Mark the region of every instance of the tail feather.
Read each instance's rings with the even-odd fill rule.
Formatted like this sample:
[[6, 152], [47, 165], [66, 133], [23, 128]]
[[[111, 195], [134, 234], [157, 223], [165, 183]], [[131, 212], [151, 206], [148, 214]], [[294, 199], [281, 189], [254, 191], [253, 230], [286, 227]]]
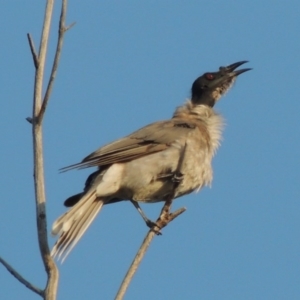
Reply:
[[62, 263], [74, 247], [90, 225], [97, 215], [104, 204], [103, 200], [96, 199], [96, 194], [95, 190], [94, 190], [84, 195], [82, 199], [77, 203], [68, 211], [56, 220], [53, 225], [52, 230], [52, 235], [60, 235], [51, 252], [52, 256], [62, 260]]
[[80, 201], [65, 213], [62, 215], [53, 223], [52, 228], [52, 232], [51, 232], [53, 236], [57, 235], [61, 235], [64, 232], [68, 231], [74, 220], [82, 214], [85, 209], [85, 206], [88, 206], [91, 202], [95, 200], [95, 191], [94, 191], [84, 195]]
[[[62, 263], [68, 255], [80, 239], [87, 229], [98, 213], [101, 208], [103, 204], [103, 202], [102, 201], [98, 201], [93, 203], [92, 204], [90, 208], [90, 212], [87, 212], [86, 216], [81, 219], [77, 225], [73, 228], [71, 228], [67, 238], [64, 243], [63, 248], [59, 249], [60, 253], [58, 255], [59, 260], [62, 256]], [[71, 243], [68, 241], [72, 241]]]

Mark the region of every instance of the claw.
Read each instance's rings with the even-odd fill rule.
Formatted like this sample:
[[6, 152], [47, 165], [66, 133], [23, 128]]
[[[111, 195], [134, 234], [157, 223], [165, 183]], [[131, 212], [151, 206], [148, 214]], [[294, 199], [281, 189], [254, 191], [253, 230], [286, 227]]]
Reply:
[[178, 184], [183, 180], [184, 176], [181, 172], [177, 172], [177, 174], [176, 172], [172, 178], [172, 180], [173, 182]]
[[155, 222], [154, 222], [149, 219], [146, 221], [146, 225], [155, 232], [156, 235], [162, 235], [161, 230], [160, 232], [161, 227]]

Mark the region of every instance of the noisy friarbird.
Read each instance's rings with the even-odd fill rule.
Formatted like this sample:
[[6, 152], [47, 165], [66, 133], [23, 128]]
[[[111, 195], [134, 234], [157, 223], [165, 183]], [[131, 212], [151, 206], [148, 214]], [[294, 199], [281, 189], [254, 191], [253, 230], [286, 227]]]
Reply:
[[[97, 167], [98, 169], [88, 177], [83, 192], [68, 198], [64, 204], [71, 208], [55, 221], [52, 228], [52, 235], [58, 235], [58, 239], [52, 250], [52, 255], [64, 259], [77, 243], [104, 205], [125, 200], [132, 201], [142, 214], [146, 222], [150, 227], [151, 223], [142, 212], [138, 204], [139, 202], [150, 203], [167, 200], [170, 195], [175, 198], [200, 190], [203, 186], [210, 185], [213, 175], [211, 161], [220, 143], [223, 124], [222, 117], [214, 111], [213, 107], [216, 103], [231, 87], [238, 75], [250, 70], [249, 68], [235, 70], [248, 61], [241, 61], [225, 67], [220, 67], [218, 72], [206, 72], [194, 81], [191, 90], [191, 99], [176, 109], [171, 119], [150, 124], [126, 136], [100, 148], [85, 158], [80, 163], [64, 168], [63, 170], [78, 168]], [[175, 173], [180, 162], [180, 177]], [[177, 183], [174, 191], [174, 183], [175, 179]]]

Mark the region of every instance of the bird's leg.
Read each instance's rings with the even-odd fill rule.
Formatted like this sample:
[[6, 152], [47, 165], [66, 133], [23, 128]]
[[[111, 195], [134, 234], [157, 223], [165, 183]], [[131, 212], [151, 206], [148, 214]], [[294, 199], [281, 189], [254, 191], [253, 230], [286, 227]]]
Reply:
[[186, 142], [185, 144], [181, 150], [180, 156], [176, 171], [171, 179], [173, 183], [173, 187], [171, 193], [167, 196], [165, 200], [165, 204], [162, 209], [160, 216], [156, 222], [151, 221], [145, 214], [137, 202], [133, 200], [130, 200], [142, 217], [148, 227], [154, 231], [157, 235], [161, 235], [160, 229], [164, 227], [169, 223], [171, 219], [175, 218], [171, 212], [170, 214], [170, 210], [172, 202], [175, 196], [176, 190], [176, 189], [181, 182], [184, 176], [185, 175], [181, 172], [183, 161], [184, 161], [186, 146]]
[[133, 201], [135, 200], [130, 200], [131, 202], [135, 207], [142, 217], [146, 224], [149, 228], [154, 228], [152, 227], [157, 226], [157, 224], [149, 219], [145, 214], [138, 203], [139, 202]]
[[186, 142], [181, 150], [179, 161], [175, 172], [172, 178], [173, 186], [172, 192], [171, 192], [166, 201], [172, 201], [174, 198], [176, 193], [176, 189], [182, 181], [184, 176], [184, 175], [182, 172], [182, 165], [185, 157], [186, 149]]
[[186, 142], [181, 150], [179, 161], [175, 172], [171, 180], [172, 180], [173, 184], [173, 188], [171, 192], [167, 197], [159, 218], [158, 219], [155, 223], [156, 227], [152, 227], [152, 228], [156, 234], [161, 234], [160, 230], [164, 227], [172, 220], [178, 215], [184, 211], [184, 210], [180, 209], [174, 213], [170, 213], [171, 206], [176, 194], [176, 189], [183, 179], [184, 175], [181, 171], [182, 171], [182, 165], [185, 157], [186, 149]]
[[176, 170], [172, 178], [172, 180], [174, 183], [173, 188], [173, 192], [170, 197], [175, 197], [175, 193], [176, 189], [182, 180], [184, 176], [185, 175], [181, 172], [182, 168], [182, 165], [185, 157], [186, 151], [186, 145], [187, 147], [186, 141], [182, 149], [181, 150], [180, 156]]

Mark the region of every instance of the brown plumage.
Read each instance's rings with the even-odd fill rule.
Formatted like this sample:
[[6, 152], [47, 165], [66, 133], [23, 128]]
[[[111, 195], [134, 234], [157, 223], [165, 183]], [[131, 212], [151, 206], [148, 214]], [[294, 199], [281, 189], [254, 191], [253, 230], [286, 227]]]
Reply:
[[220, 67], [218, 72], [206, 73], [194, 81], [192, 88], [192, 97], [182, 106], [177, 108], [171, 120], [156, 122], [148, 125], [127, 136], [100, 148], [82, 160], [82, 162], [62, 169], [67, 170], [75, 168], [98, 167], [98, 170], [88, 177], [84, 191], [67, 199], [64, 205], [73, 207], [54, 222], [52, 230], [53, 235], [60, 235], [52, 251], [52, 255], [65, 258], [81, 237], [94, 219], [104, 204], [127, 200], [149, 203], [166, 200], [168, 196], [172, 194], [174, 186], [174, 177], [180, 161], [182, 175], [175, 191], [175, 198], [189, 193], [211, 183], [212, 179], [212, 173], [211, 160], [221, 140], [222, 118], [214, 112], [213, 107], [215, 103], [224, 93], [228, 91], [238, 75], [251, 69], [233, 70], [247, 61], [242, 61], [226, 67]]

